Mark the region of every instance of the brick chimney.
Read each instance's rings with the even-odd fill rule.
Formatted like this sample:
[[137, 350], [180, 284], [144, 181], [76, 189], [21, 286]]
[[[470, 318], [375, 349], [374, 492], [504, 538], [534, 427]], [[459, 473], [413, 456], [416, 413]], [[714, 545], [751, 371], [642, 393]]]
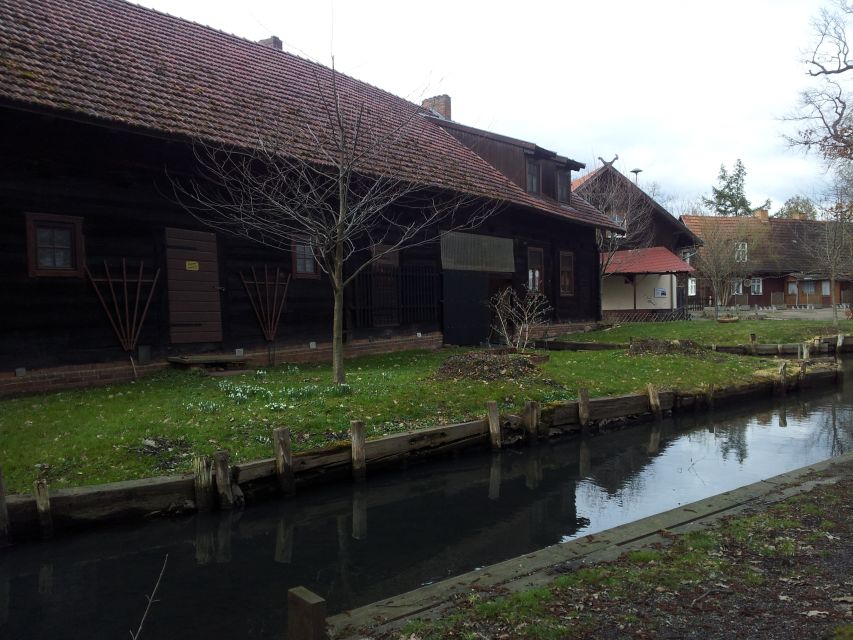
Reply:
[[258, 44], [281, 51], [283, 50], [282, 41], [278, 37], [273, 35], [269, 38], [258, 41]]
[[754, 217], [758, 218], [766, 222], [769, 218], [769, 210], [762, 208], [758, 208], [753, 213]]
[[443, 118], [447, 120], [451, 120], [451, 99], [448, 95], [444, 94], [424, 99], [421, 106], [427, 109], [435, 112]]

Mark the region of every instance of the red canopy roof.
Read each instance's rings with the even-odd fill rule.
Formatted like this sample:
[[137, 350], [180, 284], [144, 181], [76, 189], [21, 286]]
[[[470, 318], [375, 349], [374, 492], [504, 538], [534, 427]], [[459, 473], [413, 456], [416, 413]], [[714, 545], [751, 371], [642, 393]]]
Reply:
[[[694, 268], [664, 247], [652, 247], [650, 248], [618, 251], [613, 254], [611, 260], [606, 269], [606, 274], [684, 273], [694, 272]], [[607, 260], [607, 254], [601, 254], [602, 264]]]

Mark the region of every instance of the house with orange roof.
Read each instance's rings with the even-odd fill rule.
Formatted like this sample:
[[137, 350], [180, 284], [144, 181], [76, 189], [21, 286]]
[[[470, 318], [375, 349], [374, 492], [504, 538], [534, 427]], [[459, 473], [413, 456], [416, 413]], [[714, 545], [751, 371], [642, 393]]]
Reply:
[[[352, 348], [399, 348], [489, 341], [490, 321], [485, 301], [497, 287], [532, 283], [550, 298], [554, 322], [590, 321], [599, 318], [597, 229], [617, 230], [619, 225], [581, 199], [567, 196], [572, 172], [584, 166], [530, 144], [506, 143], [524, 158], [540, 163], [539, 188], [530, 188], [530, 168], [516, 176], [466, 143], [463, 126], [437, 116], [434, 108], [416, 104], [283, 50], [277, 37], [257, 43], [121, 0], [0, 0], [0, 142], [5, 167], [0, 184], [0, 309], [0, 376], [27, 375], [34, 369], [127, 361], [128, 350], [137, 361], [157, 361], [170, 356], [267, 348], [269, 328], [277, 328], [272, 347], [301, 355], [330, 341], [332, 302], [327, 276], [319, 270], [307, 240], [274, 250], [201, 224], [175, 201], [173, 179], [197, 175], [196, 141], [237, 149], [251, 149], [259, 133], [276, 139], [294, 157], [308, 163], [322, 162], [309, 132], [322, 132], [327, 121], [322, 102], [334, 84], [342, 109], [364, 114], [372, 127], [397, 127], [381, 170], [434, 193], [461, 194], [500, 205], [498, 211], [476, 230], [445, 236], [442, 241], [402, 250], [362, 276], [346, 292], [345, 335]], [[289, 282], [280, 316], [258, 303], [279, 304], [283, 281]]]

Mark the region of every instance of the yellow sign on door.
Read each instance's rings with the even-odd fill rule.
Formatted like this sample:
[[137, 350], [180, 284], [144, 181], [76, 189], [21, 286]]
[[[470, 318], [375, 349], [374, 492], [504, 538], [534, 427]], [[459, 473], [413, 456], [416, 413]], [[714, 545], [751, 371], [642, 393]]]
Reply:
[[199, 264], [197, 261], [191, 260], [187, 260], [185, 263], [185, 267], [187, 271], [199, 271]]

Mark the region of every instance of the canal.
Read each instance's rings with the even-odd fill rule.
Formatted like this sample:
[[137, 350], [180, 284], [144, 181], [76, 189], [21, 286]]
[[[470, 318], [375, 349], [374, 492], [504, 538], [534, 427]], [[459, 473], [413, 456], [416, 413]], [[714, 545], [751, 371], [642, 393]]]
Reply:
[[120, 638], [135, 630], [166, 555], [168, 562], [156, 602], [141, 637], [159, 639], [200, 637], [281, 638], [286, 628], [286, 591], [300, 584], [328, 598], [330, 615], [552, 544], [619, 525], [853, 450], [853, 375], [842, 388], [756, 403], [733, 410], [668, 419], [584, 439], [569, 439], [516, 450], [467, 453], [371, 477], [363, 487], [336, 485], [302, 492], [295, 500], [257, 504], [242, 512], [157, 520], [141, 525], [116, 526], [61, 538], [49, 543], [22, 544], [0, 552], [0, 639]]

